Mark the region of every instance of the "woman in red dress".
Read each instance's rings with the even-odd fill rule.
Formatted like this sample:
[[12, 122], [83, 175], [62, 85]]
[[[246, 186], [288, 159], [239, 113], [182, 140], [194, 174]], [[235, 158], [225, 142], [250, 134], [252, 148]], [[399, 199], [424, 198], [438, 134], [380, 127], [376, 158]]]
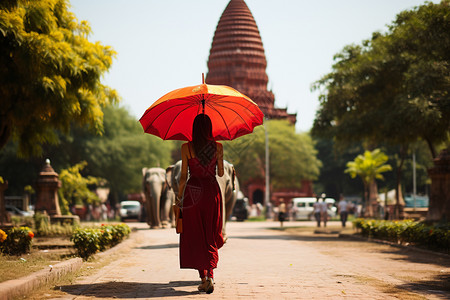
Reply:
[[[212, 137], [212, 126], [210, 118], [204, 114], [200, 114], [195, 119], [193, 125], [193, 134], [192, 142], [184, 143], [181, 148], [182, 164], [178, 198], [182, 199], [183, 231], [180, 235], [180, 268], [190, 268], [198, 270], [202, 283], [198, 286], [199, 291], [204, 291], [209, 294], [214, 291], [213, 269], [217, 267], [218, 259], [218, 250], [223, 246], [222, 225], [222, 200], [220, 188], [216, 179], [216, 174], [221, 177], [224, 173], [223, 162], [223, 148], [220, 143], [216, 143]], [[186, 182], [189, 173], [189, 180]]]

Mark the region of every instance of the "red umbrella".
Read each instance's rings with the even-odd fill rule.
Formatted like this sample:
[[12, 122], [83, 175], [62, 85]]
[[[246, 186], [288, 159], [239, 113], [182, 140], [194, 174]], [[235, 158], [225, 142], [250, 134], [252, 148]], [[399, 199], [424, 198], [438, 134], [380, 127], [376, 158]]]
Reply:
[[210, 85], [204, 83], [200, 85], [181, 88], [168, 93], [159, 99], [148, 108], [139, 120], [145, 132], [151, 134], [155, 135], [165, 140], [181, 140], [192, 141], [192, 125], [195, 118], [198, 114], [204, 113], [208, 115], [212, 122], [214, 140], [232, 140], [243, 135], [253, 132], [254, 127], [263, 124], [263, 114], [256, 103], [255, 103], [247, 96], [228, 86]]

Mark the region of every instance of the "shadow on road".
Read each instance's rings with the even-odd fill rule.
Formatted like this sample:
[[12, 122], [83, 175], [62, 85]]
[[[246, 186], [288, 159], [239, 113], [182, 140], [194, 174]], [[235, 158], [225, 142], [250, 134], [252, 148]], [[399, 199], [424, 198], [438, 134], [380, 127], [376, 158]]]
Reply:
[[64, 292], [72, 295], [102, 298], [133, 298], [137, 299], [142, 298], [157, 298], [196, 295], [200, 292], [189, 292], [177, 289], [176, 288], [199, 285], [197, 281], [172, 281], [168, 283], [150, 283], [128, 282], [111, 282], [87, 284], [78, 284], [62, 286], [58, 287]]
[[446, 255], [447, 254], [433, 253], [432, 251], [426, 250], [428, 252], [424, 252], [419, 249], [400, 247], [402, 246], [392, 246], [383, 251], [379, 251], [387, 254], [394, 254], [399, 257], [391, 258], [397, 260], [402, 260], [416, 263], [427, 264], [433, 264], [445, 267], [450, 267], [450, 256]]
[[423, 280], [412, 282], [405, 284], [399, 285], [396, 287], [410, 291], [417, 292], [425, 291], [430, 292], [437, 295], [444, 296], [446, 297], [442, 299], [450, 299], [450, 274], [445, 274], [436, 276], [430, 280]]
[[179, 244], [177, 243], [172, 243], [170, 244], [154, 245], [150, 245], [138, 247], [134, 248], [137, 249], [142, 249], [147, 250], [160, 249], [177, 248], [178, 248]]
[[344, 240], [337, 237], [338, 236], [322, 235], [306, 236], [282, 234], [278, 235], [271, 235], [249, 236], [229, 236], [230, 239], [243, 239], [266, 240], [293, 240], [313, 242], [335, 242], [344, 241]]

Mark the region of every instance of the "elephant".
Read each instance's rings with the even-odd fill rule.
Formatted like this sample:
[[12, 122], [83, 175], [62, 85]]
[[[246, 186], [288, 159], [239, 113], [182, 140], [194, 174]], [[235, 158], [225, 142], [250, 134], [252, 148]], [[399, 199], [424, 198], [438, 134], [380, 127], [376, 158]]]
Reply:
[[[226, 200], [222, 202], [224, 212], [223, 217], [223, 227], [222, 232], [225, 242], [226, 240], [226, 222], [231, 216], [237, 198], [237, 194], [239, 190], [239, 183], [237, 178], [235, 174], [235, 170], [233, 165], [224, 159], [224, 174], [222, 177], [216, 176], [222, 195], [222, 199]], [[166, 177], [167, 183], [169, 187], [172, 191], [171, 197], [174, 197], [172, 201], [174, 201], [175, 197], [178, 193], [178, 185], [181, 174], [181, 160], [173, 165], [169, 166], [166, 170]]]
[[173, 223], [172, 210], [172, 206], [174, 199], [173, 191], [169, 189], [166, 180], [166, 171], [162, 168], [157, 167], [153, 168], [142, 168], [143, 178], [143, 189], [145, 197], [145, 203], [147, 222], [151, 228], [167, 227]]

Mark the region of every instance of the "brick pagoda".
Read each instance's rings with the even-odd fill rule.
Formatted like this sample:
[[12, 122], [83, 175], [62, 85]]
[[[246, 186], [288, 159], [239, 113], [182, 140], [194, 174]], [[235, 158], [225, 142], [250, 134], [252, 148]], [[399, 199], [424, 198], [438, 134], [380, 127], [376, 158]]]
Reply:
[[[208, 62], [208, 71], [205, 83], [219, 85], [228, 85], [247, 95], [258, 104], [267, 119], [287, 119], [293, 126], [296, 122], [296, 114], [288, 114], [286, 108], [274, 108], [275, 97], [273, 93], [267, 89], [268, 79], [266, 72], [267, 62], [260, 34], [253, 16], [244, 0], [230, 0], [219, 21], [213, 39]], [[293, 197], [313, 196], [312, 182], [304, 180], [301, 189], [287, 189], [272, 191], [271, 196], [272, 205], [277, 206], [281, 200], [289, 203]], [[264, 205], [265, 180], [254, 179], [247, 182], [241, 187], [249, 199], [250, 204], [260, 203]]]
[[266, 118], [271, 119], [288, 119], [292, 124], [296, 124], [296, 114], [288, 114], [286, 109], [274, 108], [274, 94], [267, 90], [268, 78], [266, 71], [267, 63], [263, 46], [259, 31], [253, 16], [245, 2], [242, 0], [231, 0], [225, 9], [217, 25], [210, 52], [208, 63], [208, 71], [206, 79], [206, 84], [227, 85], [234, 88], [248, 96], [259, 105]]

